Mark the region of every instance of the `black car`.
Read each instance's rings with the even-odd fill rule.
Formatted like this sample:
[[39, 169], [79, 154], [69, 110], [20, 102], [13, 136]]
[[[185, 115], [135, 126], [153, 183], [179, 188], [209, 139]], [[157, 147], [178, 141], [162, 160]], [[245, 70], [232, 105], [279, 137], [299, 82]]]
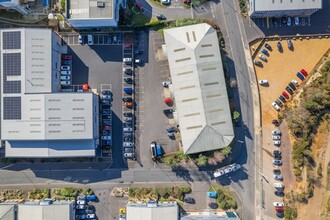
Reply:
[[128, 84], [132, 84], [133, 82], [132, 78], [124, 78], [124, 81]]
[[279, 124], [278, 120], [274, 119], [272, 120], [272, 124], [276, 125], [274, 126], [279, 126]]
[[156, 16], [158, 20], [166, 20], [166, 17], [162, 14]]
[[279, 155], [281, 155], [281, 151], [277, 150], [273, 150], [273, 154], [274, 156]]
[[278, 169], [274, 169], [273, 171], [274, 175], [281, 175], [281, 171]]
[[167, 130], [168, 133], [171, 133], [176, 131], [176, 128], [174, 127], [168, 127]]
[[288, 85], [290, 86], [292, 90], [296, 90], [296, 87], [295, 86], [291, 81]]
[[282, 17], [281, 21], [283, 25], [284, 23], [284, 25], [287, 24], [287, 17]]
[[102, 125], [111, 125], [111, 120], [102, 120]]
[[111, 115], [107, 115], [103, 114], [102, 117], [102, 119], [111, 119]]
[[282, 102], [278, 99], [277, 100], [276, 98], [275, 103], [281, 107], [283, 107], [283, 106]]
[[123, 102], [133, 102], [133, 99], [130, 97], [126, 97], [122, 98]]
[[111, 145], [111, 140], [102, 140], [102, 145], [107, 145], [107, 146]]
[[103, 90], [101, 91], [102, 95], [111, 95], [111, 91], [109, 90]]
[[110, 135], [110, 130], [103, 130], [102, 133], [102, 135], [106, 136]]
[[279, 52], [280, 50], [280, 53], [283, 49], [280, 41], [277, 42], [277, 48]]
[[71, 65], [72, 64], [72, 60], [62, 60], [62, 65]]
[[130, 112], [125, 112], [122, 114], [126, 117], [133, 117], [133, 114]]
[[112, 112], [109, 110], [102, 110], [102, 114], [104, 115], [108, 115]]
[[259, 66], [263, 66], [262, 62], [260, 61], [255, 60], [254, 63], [255, 65]]
[[131, 122], [124, 122], [123, 125], [123, 127], [133, 127], [133, 123]]
[[272, 47], [267, 43], [266, 42], [265, 46], [267, 49], [271, 51], [272, 49]]
[[169, 114], [173, 113], [173, 109], [169, 108], [167, 109], [165, 109], [163, 110], [164, 114]]
[[[281, 155], [274, 155], [274, 159], [281, 160], [282, 159]], [[275, 174], [275, 173], [274, 172], [274, 174]]]
[[291, 40], [288, 40], [287, 43], [288, 43], [288, 47], [289, 49], [293, 48], [293, 45]]
[[195, 204], [195, 202], [194, 198], [190, 197], [185, 197], [183, 201], [186, 203]]
[[287, 101], [286, 100], [284, 96], [282, 95], [280, 95], [279, 98], [283, 103]]
[[276, 196], [280, 197], [284, 197], [284, 192], [280, 191], [276, 191], [274, 192]]
[[286, 89], [286, 91], [292, 95], [293, 95], [293, 90], [288, 86], [284, 89]]
[[123, 135], [124, 139], [126, 137], [133, 137], [132, 132], [126, 132], [128, 133], [124, 132]]
[[209, 202], [209, 207], [213, 209], [217, 209], [218, 208], [218, 204], [214, 202], [210, 203]]
[[124, 73], [128, 75], [132, 75], [133, 74], [133, 70], [131, 69], [124, 68], [123, 71]]
[[124, 137], [123, 140], [125, 142], [133, 142], [133, 138], [131, 137]]

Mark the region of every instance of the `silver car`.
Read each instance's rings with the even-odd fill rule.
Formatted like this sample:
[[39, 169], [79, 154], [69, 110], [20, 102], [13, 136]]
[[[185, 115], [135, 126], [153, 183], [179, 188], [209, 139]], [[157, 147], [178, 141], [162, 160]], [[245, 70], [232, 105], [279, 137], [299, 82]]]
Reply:
[[274, 159], [273, 161], [272, 159], [272, 163], [275, 165], [282, 165], [282, 161], [280, 160]]
[[273, 143], [275, 146], [280, 146], [281, 145], [281, 141], [279, 140], [274, 140]]
[[131, 142], [123, 142], [123, 147], [132, 147], [135, 145]]
[[267, 60], [265, 56], [261, 54], [258, 55], [258, 56], [261, 60], [266, 61]]
[[284, 180], [283, 179], [282, 175], [274, 175], [274, 179], [280, 181]]
[[272, 138], [274, 140], [280, 140], [281, 138], [281, 136], [277, 135], [273, 135]]
[[272, 133], [272, 135], [281, 135], [281, 131], [279, 130], [273, 130]]

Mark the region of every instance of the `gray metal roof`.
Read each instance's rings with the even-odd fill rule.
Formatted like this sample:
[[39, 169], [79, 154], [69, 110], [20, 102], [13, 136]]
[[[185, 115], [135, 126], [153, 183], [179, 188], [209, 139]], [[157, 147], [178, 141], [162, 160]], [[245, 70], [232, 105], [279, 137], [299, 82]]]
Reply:
[[[68, 5], [69, 11], [69, 19], [85, 19], [90, 18], [88, 19], [99, 18], [113, 18], [113, 9], [115, 8], [115, 4], [116, 0], [71, 0]], [[100, 7], [97, 6], [98, 2], [103, 2], [104, 6]]]
[[70, 200], [70, 202], [66, 202], [56, 203], [49, 205], [27, 204], [19, 204], [18, 207], [18, 220], [69, 220], [73, 220], [74, 218], [74, 213], [73, 204]]
[[234, 134], [223, 69], [216, 31], [209, 24], [198, 24], [189, 26], [182, 27], [164, 30], [167, 54], [169, 63], [177, 113], [181, 132], [183, 148], [185, 154], [189, 154], [218, 149], [228, 146], [233, 139]]
[[322, 7], [322, 0], [252, 0], [252, 7], [254, 7], [254, 11], [268, 11], [285, 10], [289, 10], [310, 9], [321, 9]]
[[179, 209], [177, 203], [173, 202], [171, 203], [160, 203], [152, 205], [151, 205], [147, 203], [128, 203], [126, 209], [126, 220], [174, 220], [178, 220], [179, 214]]

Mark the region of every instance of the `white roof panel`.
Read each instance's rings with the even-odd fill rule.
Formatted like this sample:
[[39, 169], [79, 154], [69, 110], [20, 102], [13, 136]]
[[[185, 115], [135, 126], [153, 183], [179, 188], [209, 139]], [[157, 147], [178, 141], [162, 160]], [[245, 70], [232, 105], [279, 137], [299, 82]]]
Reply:
[[254, 11], [266, 11], [287, 10], [291, 10], [316, 9], [321, 9], [322, 7], [322, 0], [254, 0]]

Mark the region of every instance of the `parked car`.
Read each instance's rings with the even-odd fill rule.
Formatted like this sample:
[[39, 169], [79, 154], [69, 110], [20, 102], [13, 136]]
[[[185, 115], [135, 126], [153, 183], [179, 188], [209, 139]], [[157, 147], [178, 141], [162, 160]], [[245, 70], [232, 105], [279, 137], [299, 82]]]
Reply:
[[284, 180], [283, 179], [282, 175], [274, 175], [274, 180], [280, 181]]
[[78, 42], [79, 44], [83, 44], [83, 39], [81, 35], [79, 35], [78, 38]]
[[123, 97], [122, 100], [124, 102], [133, 102], [133, 99], [130, 97]]
[[77, 200], [77, 204], [80, 205], [85, 205], [86, 204], [86, 200]]
[[300, 71], [306, 78], [308, 75], [308, 74], [306, 70], [305, 69], [301, 69]]
[[293, 95], [293, 90], [288, 86], [284, 89], [286, 89], [286, 91], [292, 95]]
[[71, 85], [71, 82], [69, 81], [60, 81], [60, 84], [63, 85]]
[[284, 104], [286, 101], [285, 97], [282, 95], [280, 95], [279, 98]]
[[161, 0], [161, 3], [165, 5], [167, 5], [171, 3], [171, 1], [169, 0]]
[[293, 48], [293, 45], [291, 40], [289, 40], [291, 39], [287, 40], [288, 47], [289, 49]]
[[170, 132], [175, 132], [176, 130], [176, 128], [172, 126], [173, 127], [167, 127], [167, 132], [172, 133]]
[[108, 99], [101, 99], [101, 101], [103, 104], [110, 105], [111, 103], [112, 102]]
[[102, 120], [102, 125], [111, 125], [111, 120]]
[[280, 175], [281, 173], [282, 172], [278, 169], [274, 169], [273, 172], [274, 175]]
[[281, 135], [281, 131], [279, 130], [273, 130], [272, 133], [272, 135]]
[[294, 91], [296, 90], [296, 89], [295, 85], [291, 82], [287, 85]]
[[256, 61], [255, 59], [254, 64], [258, 66], [262, 66], [262, 62], [257, 60]]
[[258, 57], [262, 60], [266, 62], [267, 60], [265, 56], [261, 54], [259, 54]]
[[71, 71], [67, 70], [65, 71], [61, 71], [60, 74], [63, 75], [71, 75]]
[[88, 217], [87, 216], [83, 214], [84, 215], [76, 215], [76, 219], [79, 220], [84, 220]]
[[111, 136], [102, 136], [101, 139], [104, 140], [111, 140]]
[[79, 204], [81, 205], [76, 205], [76, 209], [80, 210], [88, 208], [87, 207], [87, 205]]
[[72, 60], [62, 60], [62, 65], [72, 65]]
[[68, 54], [62, 54], [62, 60], [71, 60], [72, 59], [72, 55]]
[[123, 147], [132, 147], [135, 145], [131, 142], [123, 142]]
[[102, 140], [102, 145], [108, 146], [111, 145], [112, 141], [111, 143], [111, 140]]
[[280, 41], [278, 41], [277, 44], [277, 48], [279, 52], [282, 52], [283, 50], [282, 45]]
[[302, 73], [298, 72], [296, 73], [298, 74], [296, 74], [299, 79], [303, 81], [305, 78], [305, 77]]
[[133, 121], [133, 117], [125, 117], [124, 121], [126, 122], [130, 122]]
[[273, 106], [275, 110], [279, 111], [280, 109], [280, 107], [274, 102], [273, 101], [272, 106]]
[[296, 26], [299, 26], [299, 17], [294, 17], [294, 22]]
[[190, 197], [185, 197], [183, 201], [186, 203], [195, 204], [195, 202], [194, 198]]
[[133, 138], [131, 137], [124, 137], [123, 140], [125, 142], [132, 142], [133, 140]]
[[131, 108], [133, 106], [133, 102], [124, 102], [124, 106], [129, 107], [127, 108]]
[[87, 214], [87, 219], [95, 219], [95, 214]]
[[123, 91], [128, 94], [132, 94], [133, 93], [133, 89], [131, 88], [126, 87], [122, 89], [124, 90]]
[[123, 128], [123, 131], [126, 132], [132, 132], [134, 130], [132, 128], [128, 127], [127, 128]]
[[265, 43], [265, 47], [269, 50], [271, 51], [272, 49], [272, 47], [267, 43]]
[[291, 97], [284, 91], [283, 90], [282, 95], [287, 99], [289, 99]]
[[169, 109], [165, 109], [163, 110], [164, 114], [167, 114], [165, 115], [173, 113], [173, 109], [171, 108], [167, 108]]
[[167, 133], [168, 137], [173, 138], [175, 137], [175, 132], [169, 132]]
[[284, 23], [284, 25], [287, 24], [287, 17], [282, 17], [281, 21], [283, 25]]
[[268, 84], [268, 80], [264, 79], [263, 80], [259, 80], [259, 84], [262, 85], [267, 85]]
[[280, 146], [281, 145], [281, 141], [279, 140], [273, 140], [273, 145], [276, 146]]
[[124, 48], [127, 49], [131, 49], [132, 48], [132, 44], [124, 44]]
[[109, 90], [103, 89], [101, 92], [102, 95], [111, 95], [111, 91]]
[[162, 14], [158, 15], [155, 17], [159, 20], [166, 20], [166, 16]]
[[275, 102], [278, 106], [283, 107], [283, 106], [282, 102], [278, 99], [276, 99]]
[[101, 99], [105, 99], [112, 100], [112, 95], [101, 95]]
[[284, 203], [282, 202], [273, 202], [273, 206], [276, 207], [284, 207]]
[[273, 159], [272, 162], [274, 165], [281, 165], [282, 163], [282, 161], [281, 160]]
[[274, 140], [281, 140], [281, 136], [279, 135], [273, 135], [272, 138]]
[[93, 45], [94, 41], [93, 43], [93, 36], [89, 34], [87, 37], [88, 45]]
[[272, 152], [274, 156], [277, 155], [281, 155], [281, 151], [279, 150], [273, 150]]
[[129, 147], [125, 147], [124, 150], [124, 157], [127, 158], [134, 158], [134, 152], [133, 148]]
[[70, 66], [64, 65], [65, 66], [61, 66], [61, 70], [70, 70], [71, 69]]
[[67, 75], [63, 76], [65, 75], [61, 76], [60, 75], [60, 80], [70, 80], [70, 76]]
[[133, 114], [130, 112], [125, 112], [122, 114], [126, 117], [133, 117]]
[[111, 114], [111, 110], [102, 110], [102, 114], [104, 115], [108, 115]]
[[123, 68], [123, 72], [128, 75], [132, 75], [133, 74], [133, 70], [129, 68]]
[[299, 83], [297, 82], [298, 81], [293, 79], [291, 82], [292, 83], [296, 86], [294, 87], [299, 87]]
[[132, 78], [126, 78], [128, 77], [124, 78], [124, 81], [128, 84], [133, 84], [133, 82]]
[[123, 58], [123, 62], [126, 64], [131, 64], [132, 62], [132, 58]]
[[218, 208], [218, 204], [214, 202], [210, 202], [212, 203], [209, 203], [209, 207], [213, 209], [217, 209]]
[[279, 124], [278, 120], [274, 119], [272, 119], [272, 124], [276, 125], [274, 126], [279, 126]]
[[287, 26], [291, 26], [291, 17], [288, 17], [287, 20]]
[[165, 82], [162, 82], [163, 87], [167, 87], [172, 83], [168, 81], [163, 81]]
[[268, 56], [269, 55], [269, 51], [268, 53], [267, 49], [264, 48], [260, 51], [263, 53]]

